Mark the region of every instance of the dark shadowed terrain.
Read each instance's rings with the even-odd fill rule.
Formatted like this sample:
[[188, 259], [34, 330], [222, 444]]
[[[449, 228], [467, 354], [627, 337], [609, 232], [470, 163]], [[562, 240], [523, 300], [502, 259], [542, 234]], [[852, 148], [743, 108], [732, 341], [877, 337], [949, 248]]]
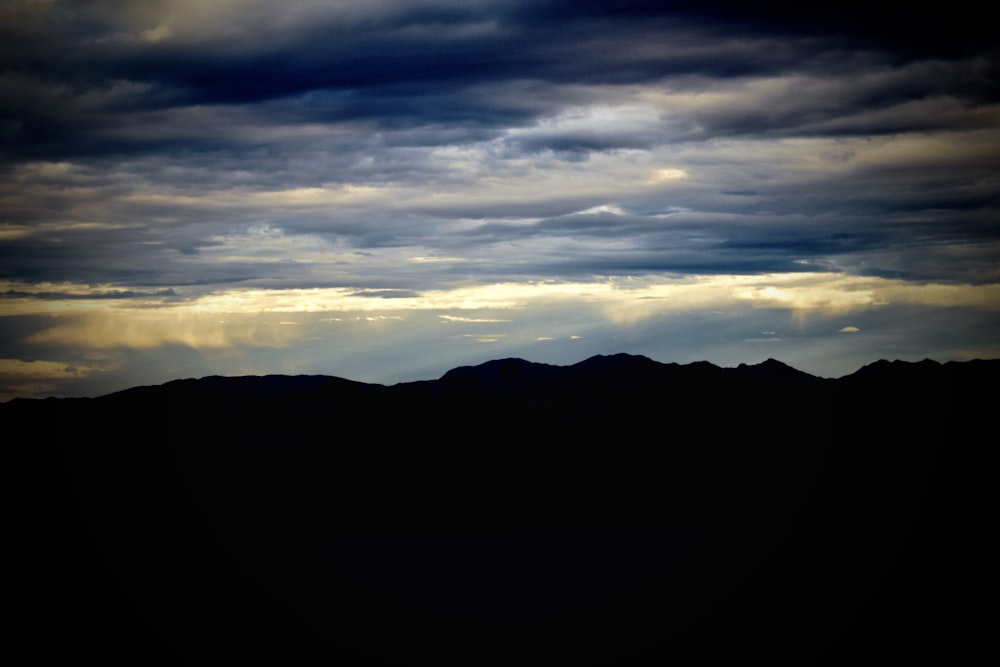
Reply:
[[875, 363], [837, 380], [812, 377], [776, 361], [736, 368], [658, 363], [644, 357], [616, 354], [560, 368], [511, 358], [453, 370], [437, 380], [384, 387], [323, 376], [213, 377], [142, 387], [94, 399], [17, 400], [2, 404], [7, 602], [17, 620], [9, 635], [40, 664], [67, 664], [91, 657], [104, 663], [161, 664], [261, 662], [273, 664], [627, 664], [842, 664], [860, 659], [897, 663], [919, 657], [933, 664], [962, 664], [983, 649], [995, 652], [987, 615], [995, 605], [995, 400], [1000, 361]]

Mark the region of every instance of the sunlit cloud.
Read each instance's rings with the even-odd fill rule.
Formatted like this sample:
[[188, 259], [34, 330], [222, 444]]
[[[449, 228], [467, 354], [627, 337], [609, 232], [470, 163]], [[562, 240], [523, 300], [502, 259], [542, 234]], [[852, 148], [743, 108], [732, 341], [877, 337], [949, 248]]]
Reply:
[[116, 309], [97, 314], [92, 313], [60, 318], [56, 325], [28, 336], [27, 343], [50, 345], [72, 345], [100, 349], [121, 347], [138, 348], [154, 348], [171, 345], [180, 345], [198, 349], [225, 348], [235, 346], [268, 347], [283, 347], [300, 337], [299, 327], [290, 327], [264, 321], [258, 316], [230, 317], [224, 322], [198, 313], [130, 310]]
[[421, 256], [414, 256], [407, 259], [410, 261], [416, 263], [451, 263], [468, 261], [464, 258], [456, 257], [443, 257]]
[[0, 359], [0, 402], [19, 397], [46, 396], [68, 381], [78, 381], [96, 373], [108, 371], [112, 366], [106, 363], [96, 364], [77, 361], [72, 362], [47, 360]]
[[460, 337], [466, 340], [478, 343], [495, 343], [503, 339], [505, 336], [501, 334], [464, 334]]
[[[120, 346], [144, 348], [166, 345], [185, 345], [195, 348], [215, 348], [235, 345], [281, 347], [311, 333], [313, 323], [349, 320], [368, 322], [403, 321], [408, 312], [437, 312], [438, 319], [457, 324], [490, 324], [515, 322], [519, 312], [562, 307], [589, 310], [618, 325], [630, 325], [655, 316], [740, 305], [786, 310], [802, 318], [816, 312], [826, 316], [902, 304], [942, 307], [971, 307], [1000, 310], [1000, 285], [920, 285], [896, 280], [815, 273], [736, 276], [698, 276], [674, 279], [648, 277], [577, 283], [516, 283], [469, 286], [386, 299], [345, 288], [323, 288], [276, 290], [234, 289], [188, 298], [131, 299], [77, 298], [67, 300], [18, 297], [0, 301], [4, 313], [59, 315], [52, 326], [31, 335], [31, 343], [84, 345], [99, 348]], [[56, 285], [66, 294], [98, 296], [113, 294], [107, 287]], [[278, 313], [311, 315], [304, 320], [272, 319]], [[478, 311], [474, 316], [454, 314], [464, 310]]]
[[25, 378], [44, 379], [60, 379], [80, 377], [89, 370], [89, 368], [72, 365], [63, 362], [39, 360], [35, 361], [29, 361], [14, 359], [0, 359], [0, 374]]
[[507, 319], [466, 317], [451, 315], [447, 315], [441, 314], [440, 318], [450, 322], [461, 323], [496, 323], [511, 322]]
[[655, 182], [666, 182], [685, 178], [689, 175], [685, 170], [673, 168], [659, 168], [654, 171], [651, 179]]

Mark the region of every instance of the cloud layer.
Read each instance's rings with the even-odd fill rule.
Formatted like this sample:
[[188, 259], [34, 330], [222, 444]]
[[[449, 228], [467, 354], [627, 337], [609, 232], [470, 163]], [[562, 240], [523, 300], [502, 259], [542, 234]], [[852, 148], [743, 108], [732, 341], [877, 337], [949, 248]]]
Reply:
[[[504, 353], [574, 360], [578, 353], [643, 349], [666, 361], [678, 355], [728, 360], [763, 340], [782, 339], [787, 359], [839, 374], [865, 355], [985, 355], [996, 354], [1000, 171], [1000, 60], [986, 21], [963, 3], [900, 15], [849, 2], [829, 11], [782, 3], [672, 3], [669, 12], [652, 2], [230, 1], [69, 2], [0, 1], [0, 359], [7, 395], [76, 391], [211, 372], [330, 372], [391, 382], [495, 353], [469, 350], [470, 343], [510, 341]], [[856, 320], [829, 322], [828, 335], [801, 350], [773, 332], [782, 321], [854, 312]], [[700, 347], [675, 337], [713, 313], [722, 313], [732, 335]], [[868, 348], [859, 341], [876, 333], [858, 322], [876, 312], [897, 312], [896, 323], [926, 318], [917, 331], [894, 326]], [[761, 324], [755, 335], [734, 324], [748, 307]], [[406, 358], [413, 345], [423, 346], [422, 361]], [[28, 388], [23, 379], [53, 376]], [[70, 367], [81, 384], [66, 384]]]

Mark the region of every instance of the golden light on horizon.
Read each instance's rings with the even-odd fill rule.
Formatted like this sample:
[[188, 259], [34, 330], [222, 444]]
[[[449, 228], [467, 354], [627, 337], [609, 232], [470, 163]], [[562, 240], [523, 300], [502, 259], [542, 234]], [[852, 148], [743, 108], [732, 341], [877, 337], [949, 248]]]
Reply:
[[282, 347], [311, 332], [313, 327], [279, 326], [284, 318], [271, 318], [272, 314], [324, 315], [308, 322], [347, 320], [358, 322], [401, 321], [414, 312], [436, 312], [439, 320], [456, 324], [509, 323], [517, 320], [519, 311], [565, 307], [596, 312], [614, 324], [628, 326], [653, 316], [738, 305], [786, 310], [805, 318], [809, 313], [838, 314], [896, 304], [913, 304], [949, 307], [966, 306], [1000, 311], [1000, 285], [920, 285], [902, 281], [828, 273], [692, 276], [678, 279], [648, 277], [587, 282], [527, 282], [461, 286], [385, 298], [382, 291], [339, 288], [277, 289], [234, 288], [198, 295], [147, 296], [130, 298], [108, 285], [43, 284], [30, 286], [5, 285], [14, 296], [0, 301], [0, 313], [7, 315], [52, 315], [52, 325], [28, 337], [34, 343], [81, 345], [94, 348], [125, 347], [146, 348], [172, 344], [201, 348], [215, 348], [239, 345]]

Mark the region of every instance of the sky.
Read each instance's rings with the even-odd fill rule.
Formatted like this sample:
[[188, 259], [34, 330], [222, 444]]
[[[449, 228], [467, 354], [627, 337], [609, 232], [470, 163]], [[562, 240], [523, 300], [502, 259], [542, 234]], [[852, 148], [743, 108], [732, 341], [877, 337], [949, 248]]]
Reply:
[[850, 0], [824, 6], [798, 3], [494, 0], [148, 0], [0, 0], [0, 397], [94, 396], [129, 387], [203, 375], [326, 374], [385, 384], [438, 377], [450, 368], [505, 357], [568, 365], [596, 354], [633, 353], [665, 362], [756, 363], [772, 357], [815, 375], [838, 378], [880, 358], [945, 361], [1000, 357], [1000, 52], [987, 11], [964, 1], [910, 8]]

